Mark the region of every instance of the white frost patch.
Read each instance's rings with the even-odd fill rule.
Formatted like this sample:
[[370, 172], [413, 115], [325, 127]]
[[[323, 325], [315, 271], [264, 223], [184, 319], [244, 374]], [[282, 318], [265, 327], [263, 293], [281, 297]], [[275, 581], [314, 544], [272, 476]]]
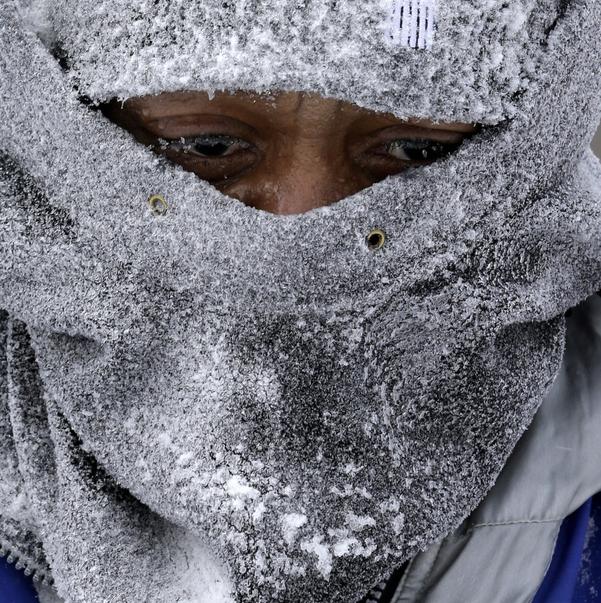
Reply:
[[131, 416], [130, 416], [123, 424], [125, 428], [128, 433], [136, 433], [137, 429], [137, 424], [135, 419]]
[[347, 524], [353, 532], [363, 531], [362, 530], [369, 526], [376, 526], [376, 521], [372, 517], [368, 516], [358, 516], [352, 513], [347, 513], [346, 518]]
[[393, 530], [396, 535], [400, 535], [404, 529], [405, 523], [405, 518], [404, 514], [400, 513], [392, 519], [391, 522]]
[[230, 508], [234, 511], [241, 512], [245, 510], [246, 506], [245, 502], [243, 499], [239, 498], [235, 498], [229, 502]]
[[333, 486], [330, 488], [330, 492], [335, 495], [342, 498], [347, 498], [354, 495], [358, 495], [364, 498], [368, 499], [372, 499], [373, 497], [365, 487], [354, 487], [350, 484], [344, 484], [344, 490], [341, 490], [338, 486]]
[[240, 532], [234, 529], [227, 531], [226, 540], [239, 550], [245, 552], [248, 548], [248, 540], [246, 536]]
[[364, 487], [360, 488], [355, 488], [356, 493], [363, 497], [367, 499], [372, 499], [373, 497], [369, 491]]
[[233, 583], [230, 577], [228, 570], [210, 547], [194, 535], [186, 531], [175, 529], [167, 535], [164, 544], [169, 554], [165, 556], [169, 561], [170, 565], [162, 575], [165, 582], [161, 585], [164, 590], [164, 601], [177, 601], [181, 603], [233, 603]]
[[221, 485], [225, 484], [226, 480], [229, 475], [228, 469], [224, 467], [219, 467], [215, 472], [211, 474], [210, 479], [210, 483], [213, 484]]
[[266, 510], [266, 506], [263, 502], [259, 502], [252, 516], [254, 523], [259, 522], [262, 518]]
[[350, 554], [352, 548], [360, 545], [359, 541], [355, 538], [348, 538], [338, 542], [334, 545], [333, 550], [334, 556], [338, 557]]
[[327, 544], [323, 544], [323, 535], [315, 535], [312, 540], [305, 540], [301, 541], [300, 546], [301, 550], [311, 553], [317, 556], [317, 562], [316, 567], [319, 572], [324, 578], [328, 579], [332, 569], [332, 555]]
[[365, 435], [370, 436], [371, 436], [374, 430], [373, 426], [369, 423], [364, 423], [362, 426], [363, 431]]
[[183, 453], [176, 461], [176, 465], [180, 466], [181, 467], [185, 467], [189, 466], [195, 455], [191, 452], [186, 452], [188, 453]]
[[169, 433], [165, 432], [162, 432], [157, 438], [160, 447], [164, 448], [168, 448], [172, 443], [171, 437]]
[[284, 538], [288, 546], [292, 546], [298, 531], [303, 525], [307, 523], [307, 519], [306, 515], [293, 513], [284, 515], [282, 519], [282, 530]]
[[365, 545], [361, 543], [358, 539], [352, 537], [340, 541], [335, 544], [333, 548], [334, 556], [338, 557], [351, 555], [354, 556], [368, 557], [376, 550], [377, 546], [374, 542], [370, 542]]
[[358, 467], [355, 463], [351, 462], [349, 462], [344, 466], [343, 470], [345, 474], [350, 475], [354, 475], [361, 471], [364, 467], [362, 466]]
[[27, 497], [24, 491], [21, 491], [11, 499], [8, 508], [4, 510], [7, 516], [15, 520], [29, 520], [30, 516], [30, 506], [28, 502]]
[[304, 576], [306, 573], [306, 568], [298, 563], [293, 563], [291, 567], [290, 568], [289, 574], [292, 576]]
[[287, 497], [292, 497], [294, 493], [293, 487], [289, 485], [285, 487], [284, 487], [282, 491], [282, 494]]
[[382, 513], [389, 512], [398, 513], [400, 506], [400, 501], [397, 499], [392, 497], [381, 503], [380, 502], [379, 508]]
[[333, 486], [330, 488], [330, 492], [340, 497], [348, 497], [352, 495], [353, 493], [353, 487], [349, 484], [345, 484], [344, 489], [345, 487], [344, 491], [339, 489], [337, 486]]
[[348, 527], [342, 527], [340, 528], [328, 529], [328, 533], [333, 542], [333, 553], [335, 557], [348, 556], [348, 555], [357, 556], [368, 557], [376, 550], [377, 546], [372, 539], [368, 539], [363, 543], [353, 535]]
[[257, 551], [255, 555], [255, 567], [260, 570], [264, 572], [267, 568], [267, 566], [265, 554], [263, 551]]
[[260, 496], [260, 491], [243, 482], [239, 476], [234, 475], [226, 482], [225, 487], [226, 491], [230, 496], [240, 498], [250, 498], [254, 499]]
[[509, 7], [500, 12], [499, 19], [500, 22], [504, 22], [507, 26], [508, 34], [513, 35], [521, 31], [522, 31], [526, 23], [528, 16], [522, 7], [516, 6]]

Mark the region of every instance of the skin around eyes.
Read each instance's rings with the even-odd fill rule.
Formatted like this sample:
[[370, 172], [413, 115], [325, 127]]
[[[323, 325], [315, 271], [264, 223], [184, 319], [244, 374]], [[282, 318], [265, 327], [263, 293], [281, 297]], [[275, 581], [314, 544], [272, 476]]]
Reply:
[[442, 159], [455, 151], [464, 140], [479, 130], [478, 124], [440, 123], [417, 119], [402, 121], [392, 115], [368, 110], [346, 102], [304, 93], [281, 93], [266, 95], [243, 92], [217, 94], [211, 98], [205, 92], [173, 92], [158, 95], [132, 98], [123, 103], [112, 101], [100, 107], [107, 117], [128, 131], [140, 142], [211, 184], [224, 193], [258, 209], [280, 214], [295, 214], [333, 203], [403, 170]]

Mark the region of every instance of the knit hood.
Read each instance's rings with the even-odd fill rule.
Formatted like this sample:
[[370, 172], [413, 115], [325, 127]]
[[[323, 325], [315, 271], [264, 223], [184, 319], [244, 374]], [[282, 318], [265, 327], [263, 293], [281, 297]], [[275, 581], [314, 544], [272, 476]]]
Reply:
[[[601, 167], [588, 147], [601, 114], [601, 3], [597, 0], [385, 2], [298, 1], [54, 1], [49, 10], [0, 1], [0, 190], [5, 200], [0, 217], [0, 306], [5, 310], [6, 382], [3, 401], [9, 460], [0, 470], [0, 508], [5, 546], [34, 561], [67, 602], [199, 601], [205, 587], [181, 569], [196, 559], [224, 567], [231, 599], [237, 602], [354, 602], [403, 562], [457, 526], [487, 493], [555, 378], [564, 352], [564, 311], [601, 288]], [[155, 154], [93, 109], [100, 100], [178, 90], [305, 90], [406, 117], [480, 122], [486, 126], [448, 158], [391, 176], [337, 203], [294, 216], [277, 216], [248, 207]], [[146, 201], [158, 194], [168, 210], [159, 216]], [[367, 244], [374, 228], [384, 232], [383, 246]]]

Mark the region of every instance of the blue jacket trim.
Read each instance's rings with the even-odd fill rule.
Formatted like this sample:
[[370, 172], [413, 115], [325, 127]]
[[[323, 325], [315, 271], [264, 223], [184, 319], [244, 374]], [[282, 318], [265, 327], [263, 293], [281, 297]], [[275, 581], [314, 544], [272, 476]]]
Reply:
[[590, 519], [592, 506], [592, 498], [565, 519], [562, 523], [555, 546], [553, 557], [544, 579], [532, 603], [568, 603], [572, 601], [578, 582], [586, 535]]
[[4, 558], [0, 557], [0, 603], [40, 603], [32, 579], [26, 575], [23, 571], [17, 569], [12, 565], [7, 562]]

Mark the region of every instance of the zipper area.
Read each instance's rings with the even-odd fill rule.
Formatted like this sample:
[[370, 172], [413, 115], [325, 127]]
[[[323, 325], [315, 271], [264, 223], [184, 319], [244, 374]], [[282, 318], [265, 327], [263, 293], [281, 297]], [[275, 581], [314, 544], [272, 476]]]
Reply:
[[372, 588], [366, 597], [358, 603], [384, 603], [387, 601], [383, 597], [386, 587], [388, 581], [382, 581], [376, 586]]
[[367, 595], [357, 603], [392, 603], [392, 599], [403, 576], [409, 563], [404, 563], [403, 565], [393, 571], [389, 578], [380, 582], [380, 583], [371, 589]]
[[26, 576], [31, 577], [32, 581], [39, 582], [46, 586], [52, 587], [54, 583], [54, 579], [43, 569], [37, 566], [37, 564], [21, 553], [3, 543], [0, 543], [0, 557], [4, 558], [9, 564], [14, 565], [15, 569], [23, 571]]

